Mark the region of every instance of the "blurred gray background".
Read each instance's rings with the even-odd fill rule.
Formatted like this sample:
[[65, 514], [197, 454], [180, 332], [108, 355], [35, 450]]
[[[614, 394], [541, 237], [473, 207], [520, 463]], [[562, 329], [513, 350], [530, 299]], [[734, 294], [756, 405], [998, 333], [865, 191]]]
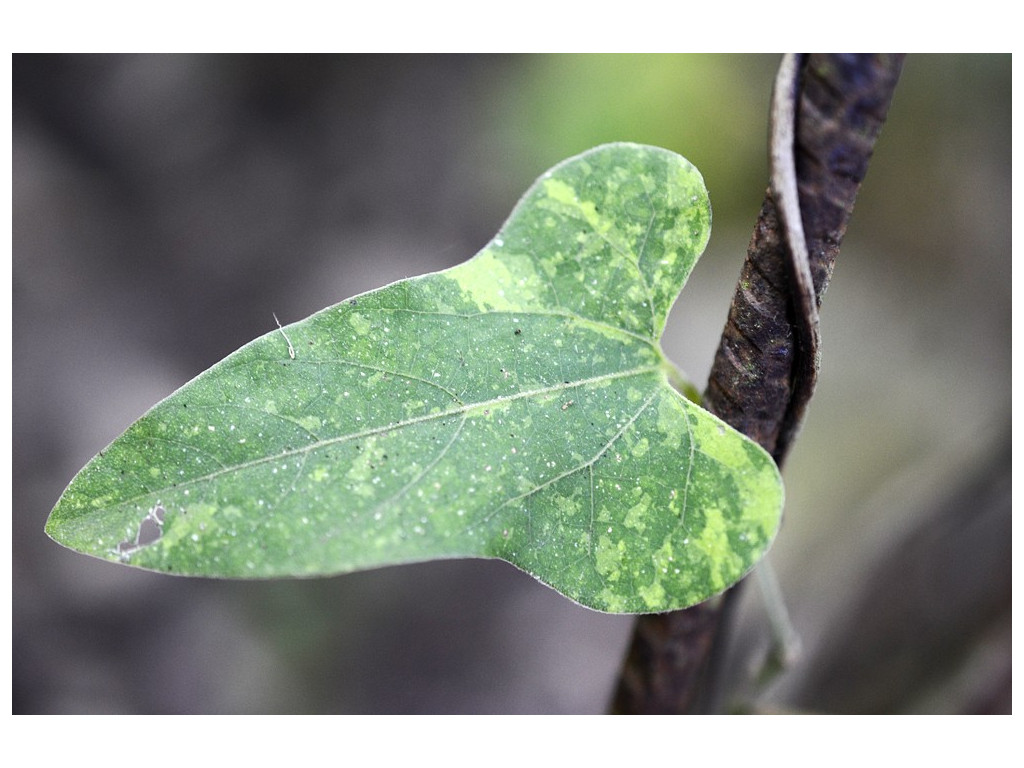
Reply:
[[[766, 182], [766, 114], [775, 56], [13, 56], [13, 710], [24, 713], [147, 712], [601, 712], [611, 692], [633, 621], [583, 610], [502, 562], [437, 562], [320, 580], [247, 583], [172, 578], [106, 564], [64, 550], [42, 534], [47, 514], [74, 473], [151, 405], [273, 324], [294, 321], [358, 292], [463, 261], [486, 243], [533, 179], [561, 159], [610, 140], [659, 144], [686, 155], [705, 175], [715, 212], [711, 244], [670, 318], [665, 350], [703, 387]], [[823, 367], [817, 395], [786, 470], [787, 518], [771, 556], [804, 647], [800, 660], [770, 686], [750, 682], [768, 638], [763, 602], [754, 583], [745, 591], [727, 662], [727, 705], [769, 711], [890, 712], [1002, 712], [1010, 710], [1011, 528], [1010, 481], [1011, 60], [1008, 56], [909, 56], [822, 309]]]

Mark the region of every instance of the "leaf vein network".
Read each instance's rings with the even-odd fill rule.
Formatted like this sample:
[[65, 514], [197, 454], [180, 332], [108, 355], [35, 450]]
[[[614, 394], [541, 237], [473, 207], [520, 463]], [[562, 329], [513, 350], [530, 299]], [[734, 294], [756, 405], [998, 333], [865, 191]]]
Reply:
[[469, 416], [464, 412], [461, 416], [458, 424], [447, 443], [443, 446], [436, 456], [429, 462], [410, 480], [401, 488], [389, 497], [381, 501], [371, 510], [371, 514], [376, 514], [397, 501], [406, 494], [428, 474], [443, 458], [457, 440]]
[[591, 468], [622, 436], [631, 427], [658, 395], [660, 391], [656, 389], [644, 402], [634, 414], [630, 417], [592, 458], [536, 486], [528, 491], [507, 499], [478, 521], [469, 526], [465, 530], [471, 529], [489, 521], [505, 507], [533, 495], [538, 492], [585, 468]]
[[[293, 456], [307, 454], [327, 447], [386, 433], [409, 426], [457, 416], [467, 417], [471, 411], [499, 407], [518, 400], [574, 389], [582, 386], [627, 378], [663, 373], [660, 366], [647, 366], [629, 370], [595, 376], [566, 383], [561, 383], [508, 395], [500, 395], [490, 399], [472, 403], [463, 403], [455, 407], [433, 413], [412, 417], [399, 421], [329, 438], [324, 438], [297, 448], [287, 449], [273, 455], [263, 456], [238, 464], [227, 466], [205, 475], [176, 483], [175, 487], [187, 487], [213, 480], [223, 475], [248, 469]], [[152, 494], [152, 490], [124, 500], [120, 504], [129, 504]], [[644, 407], [658, 394], [656, 390]], [[634, 421], [635, 416], [623, 428], [627, 427]], [[222, 407], [210, 405], [200, 407]], [[243, 408], [252, 406], [234, 406]]]

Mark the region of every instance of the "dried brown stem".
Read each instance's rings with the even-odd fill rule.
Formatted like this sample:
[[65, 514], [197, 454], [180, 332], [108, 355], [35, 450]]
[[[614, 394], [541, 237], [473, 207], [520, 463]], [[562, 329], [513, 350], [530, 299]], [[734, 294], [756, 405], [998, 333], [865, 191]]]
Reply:
[[[814, 389], [800, 386], [796, 377], [810, 373], [795, 332], [798, 324], [785, 236], [769, 190], [758, 218], [704, 397], [704, 406], [767, 449], [781, 466], [794, 440], [808, 402], [794, 393]], [[798, 95], [794, 152], [802, 221], [818, 306], [832, 275], [834, 263], [902, 67], [902, 54], [833, 55], [813, 54], [803, 59]], [[709, 684], [709, 663], [721, 641], [722, 611], [736, 591], [735, 587], [728, 594], [683, 611], [639, 617], [612, 707], [618, 713], [686, 713], [696, 711]]]

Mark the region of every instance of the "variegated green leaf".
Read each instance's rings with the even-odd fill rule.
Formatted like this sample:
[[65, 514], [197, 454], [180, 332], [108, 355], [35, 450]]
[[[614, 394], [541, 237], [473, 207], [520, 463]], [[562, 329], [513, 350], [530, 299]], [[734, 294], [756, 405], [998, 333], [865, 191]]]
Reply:
[[505, 559], [583, 605], [609, 612], [658, 612], [698, 603], [740, 579], [766, 551], [779, 525], [783, 492], [777, 469], [766, 452], [684, 397], [672, 385], [680, 379], [658, 345], [667, 314], [710, 236], [710, 206], [700, 174], [685, 159], [662, 149], [617, 143], [592, 150], [546, 172], [526, 194], [496, 237], [470, 261], [446, 271], [402, 281], [349, 300], [254, 340], [158, 404], [87, 465], [69, 486], [48, 519], [47, 532], [63, 545], [101, 558], [172, 573], [235, 578], [321, 575], [434, 558], [493, 557]]

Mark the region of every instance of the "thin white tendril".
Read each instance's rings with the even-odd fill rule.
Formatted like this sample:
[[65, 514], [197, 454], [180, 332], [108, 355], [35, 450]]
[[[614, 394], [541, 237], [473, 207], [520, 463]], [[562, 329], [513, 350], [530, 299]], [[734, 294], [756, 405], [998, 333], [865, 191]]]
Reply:
[[296, 353], [291, 341], [285, 332], [275, 313], [272, 313], [279, 330], [286, 341], [288, 346], [289, 357], [294, 360], [296, 357]]

